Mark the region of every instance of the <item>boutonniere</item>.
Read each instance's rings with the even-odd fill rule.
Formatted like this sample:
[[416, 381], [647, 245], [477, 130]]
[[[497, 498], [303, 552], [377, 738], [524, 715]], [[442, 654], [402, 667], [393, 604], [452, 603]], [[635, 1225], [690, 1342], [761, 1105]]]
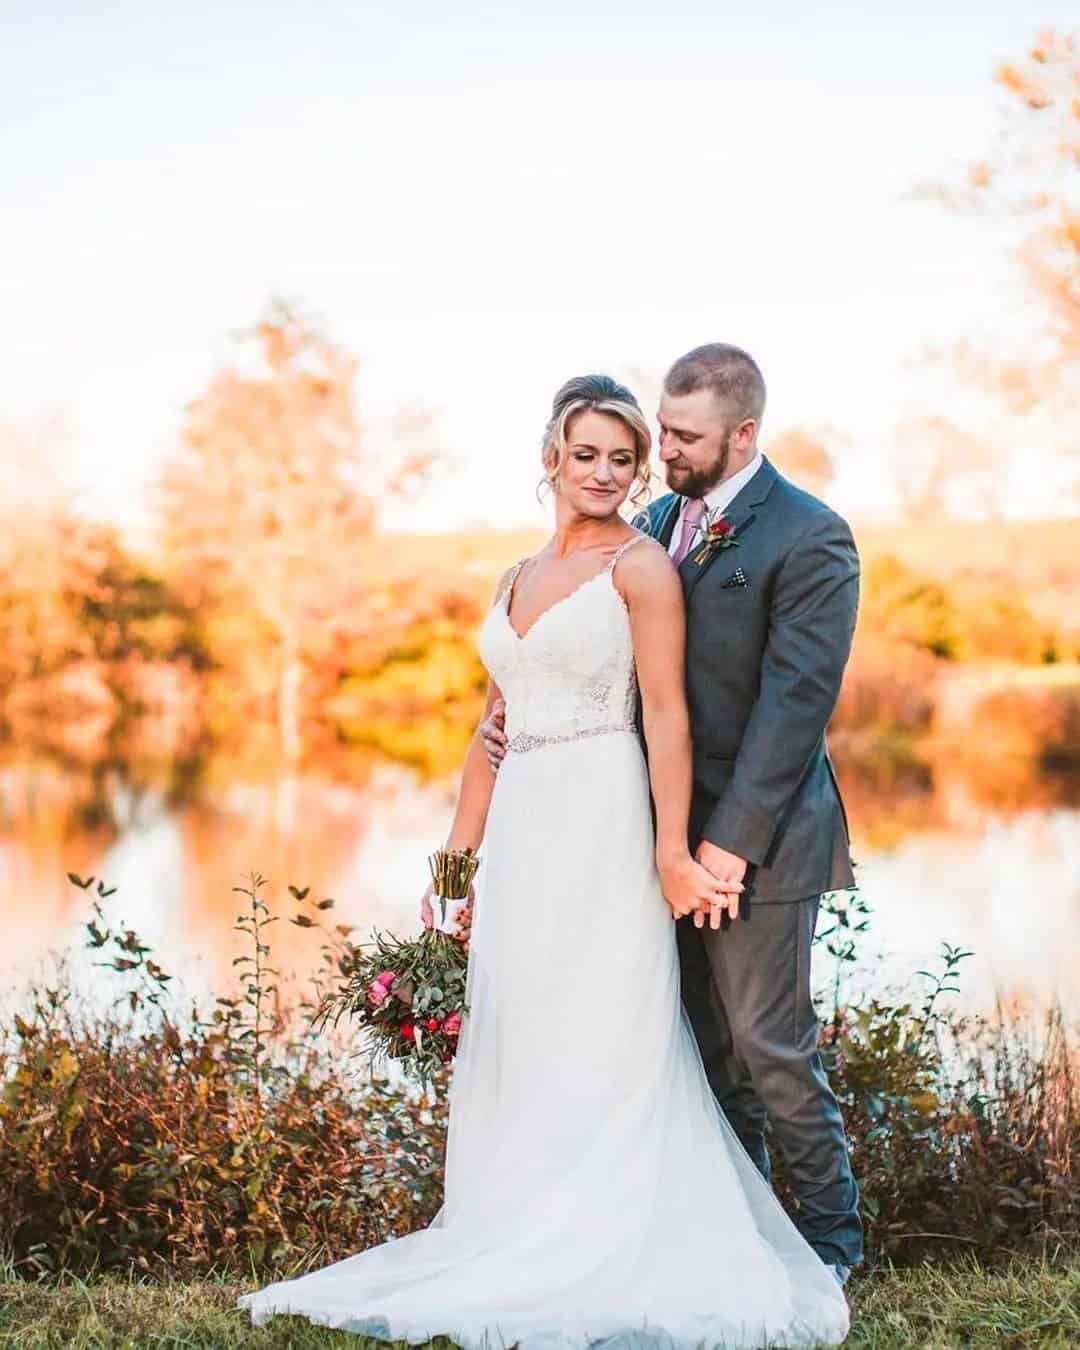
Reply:
[[707, 518], [701, 527], [702, 543], [698, 550], [693, 556], [694, 562], [701, 565], [717, 552], [737, 545], [738, 541], [735, 537], [734, 527], [729, 519], [722, 514], [713, 519]]

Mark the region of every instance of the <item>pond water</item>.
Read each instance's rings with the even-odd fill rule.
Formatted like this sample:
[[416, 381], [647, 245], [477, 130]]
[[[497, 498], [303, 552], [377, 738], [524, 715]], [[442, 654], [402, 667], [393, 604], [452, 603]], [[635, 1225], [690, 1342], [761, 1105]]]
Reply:
[[[355, 926], [354, 938], [377, 926], [406, 932], [414, 925], [427, 873], [426, 856], [445, 836], [453, 804], [454, 780], [426, 784], [401, 766], [376, 761], [359, 780], [331, 782], [311, 777], [280, 785], [238, 782], [206, 789], [197, 801], [176, 805], [154, 790], [133, 791], [121, 781], [99, 783], [99, 811], [72, 812], [63, 772], [23, 764], [0, 779], [4, 810], [0, 849], [0, 901], [5, 939], [0, 948], [0, 987], [7, 1000], [50, 967], [50, 952], [68, 951], [80, 989], [105, 999], [116, 981], [82, 950], [91, 894], [70, 884], [66, 871], [102, 878], [117, 891], [104, 903], [110, 920], [136, 929], [186, 994], [204, 1001], [233, 987], [232, 958], [244, 948], [232, 925], [246, 898], [234, 891], [254, 869], [269, 878], [262, 895], [281, 919], [269, 932], [285, 983], [299, 989], [318, 960], [321, 934], [288, 923], [297, 908], [286, 888], [290, 883], [336, 901], [326, 920]], [[933, 963], [943, 941], [975, 952], [963, 966], [961, 1002], [971, 1009], [988, 1008], [999, 995], [1015, 1005], [1040, 1005], [1059, 997], [1072, 1015], [1080, 1012], [1080, 786], [1074, 778], [1023, 777], [1012, 783], [948, 767], [887, 779], [839, 763], [850, 815], [862, 897], [872, 911], [855, 978], [864, 989], [917, 983], [912, 972]], [[832, 976], [831, 959], [819, 949], [816, 979], [823, 986]]]

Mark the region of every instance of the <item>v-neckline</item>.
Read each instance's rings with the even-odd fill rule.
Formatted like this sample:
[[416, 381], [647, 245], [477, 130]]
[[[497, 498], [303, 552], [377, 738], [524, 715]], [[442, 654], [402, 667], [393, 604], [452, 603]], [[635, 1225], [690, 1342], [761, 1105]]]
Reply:
[[508, 585], [505, 595], [504, 612], [508, 629], [518, 642], [524, 642], [543, 619], [555, 609], [567, 602], [586, 586], [597, 580], [612, 569], [610, 561], [601, 569], [581, 581], [566, 594], [542, 610], [523, 633], [517, 632], [510, 615], [510, 611], [515, 585], [526, 560], [522, 563]]

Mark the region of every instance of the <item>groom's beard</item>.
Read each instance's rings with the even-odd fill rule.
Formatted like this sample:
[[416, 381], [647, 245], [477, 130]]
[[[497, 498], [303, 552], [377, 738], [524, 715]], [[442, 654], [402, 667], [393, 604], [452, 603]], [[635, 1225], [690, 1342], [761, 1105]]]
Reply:
[[692, 470], [684, 469], [679, 473], [677, 485], [669, 480], [669, 485], [672, 491], [689, 498], [702, 498], [726, 477], [730, 459], [731, 447], [730, 436], [725, 441], [723, 451], [719, 461], [709, 470]]

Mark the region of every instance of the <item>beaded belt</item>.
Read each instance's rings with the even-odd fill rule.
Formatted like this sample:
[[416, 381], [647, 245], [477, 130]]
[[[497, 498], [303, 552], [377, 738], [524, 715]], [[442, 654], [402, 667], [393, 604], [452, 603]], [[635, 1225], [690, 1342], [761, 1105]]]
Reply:
[[562, 734], [546, 735], [536, 735], [529, 733], [518, 733], [508, 741], [507, 751], [524, 752], [555, 743], [569, 742], [589, 737], [617, 732], [636, 732], [637, 728], [633, 722], [588, 728]]

